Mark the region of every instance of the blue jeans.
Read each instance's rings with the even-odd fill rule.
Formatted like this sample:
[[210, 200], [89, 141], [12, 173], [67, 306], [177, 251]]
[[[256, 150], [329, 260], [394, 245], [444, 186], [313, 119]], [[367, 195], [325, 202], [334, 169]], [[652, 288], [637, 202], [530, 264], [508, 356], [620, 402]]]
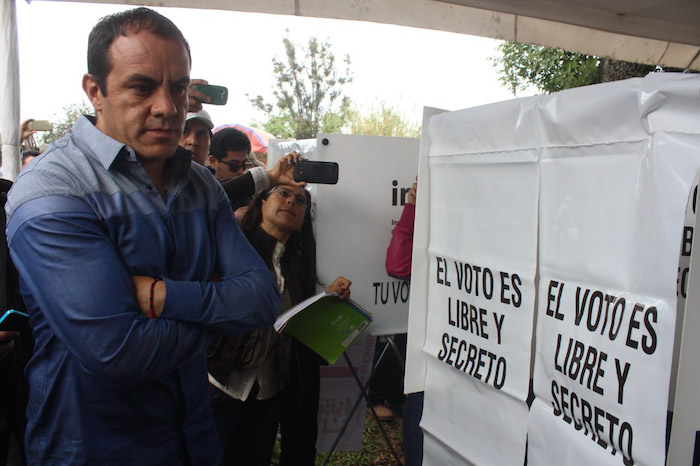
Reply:
[[424, 392], [411, 393], [407, 395], [405, 404], [403, 422], [403, 432], [402, 430], [406, 466], [418, 466], [422, 465], [423, 453], [423, 434], [422, 430], [419, 426], [422, 416], [424, 397]]

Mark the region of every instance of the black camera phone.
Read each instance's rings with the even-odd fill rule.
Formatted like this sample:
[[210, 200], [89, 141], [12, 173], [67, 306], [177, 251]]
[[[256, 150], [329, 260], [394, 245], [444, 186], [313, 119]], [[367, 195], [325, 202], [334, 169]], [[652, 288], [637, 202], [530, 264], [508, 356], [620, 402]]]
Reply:
[[308, 183], [331, 184], [336, 184], [338, 181], [339, 168], [337, 162], [307, 161], [297, 161], [295, 165], [294, 174], [294, 181], [303, 181]]

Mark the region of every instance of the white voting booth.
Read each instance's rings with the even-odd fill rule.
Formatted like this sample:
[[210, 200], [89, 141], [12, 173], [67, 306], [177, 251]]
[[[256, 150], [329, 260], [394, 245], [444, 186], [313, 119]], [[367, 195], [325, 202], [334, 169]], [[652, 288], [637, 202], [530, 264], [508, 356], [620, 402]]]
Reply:
[[[342, 274], [352, 281], [351, 291], [353, 300], [372, 313], [374, 319], [368, 330], [369, 336], [355, 343], [346, 353], [356, 369], [362, 386], [369, 380], [374, 354], [375, 336], [406, 333], [410, 290], [408, 282], [388, 277], [385, 267], [385, 257], [393, 229], [401, 215], [405, 197], [417, 174], [419, 139], [327, 134], [319, 134], [316, 139], [293, 141], [274, 140], [269, 144], [268, 165], [272, 165], [283, 155], [294, 151], [311, 160], [330, 161], [339, 163], [339, 182], [335, 185], [308, 185], [312, 195], [312, 214], [317, 245], [317, 270], [320, 283], [326, 285]], [[349, 423], [335, 450], [355, 450], [361, 447], [365, 416], [366, 402], [359, 397], [360, 389], [345, 360], [341, 359], [334, 365], [321, 368], [321, 397], [319, 415], [319, 437], [317, 446], [320, 451], [329, 451], [349, 416]]]
[[[428, 111], [424, 124], [419, 175], [422, 187], [418, 197], [406, 387], [408, 392], [424, 390], [424, 464], [522, 465], [525, 458], [532, 465], [625, 464], [665, 464], [667, 414], [676, 323], [677, 283], [683, 284], [689, 304], [685, 320], [669, 464], [690, 464], [699, 437], [697, 332], [700, 327], [699, 277], [691, 256], [690, 274], [679, 268], [679, 254], [693, 239], [683, 227], [687, 203], [700, 162], [700, 76], [658, 73], [643, 78], [588, 87], [453, 112]], [[528, 393], [535, 396], [528, 410]], [[527, 388], [533, 378], [533, 393]]]

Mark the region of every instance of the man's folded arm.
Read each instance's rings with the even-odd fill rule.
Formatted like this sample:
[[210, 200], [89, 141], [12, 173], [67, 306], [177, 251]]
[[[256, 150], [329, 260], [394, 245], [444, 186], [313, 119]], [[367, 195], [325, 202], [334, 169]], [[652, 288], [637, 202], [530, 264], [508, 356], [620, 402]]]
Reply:
[[57, 338], [91, 371], [117, 384], [124, 385], [137, 384], [160, 376], [176, 369], [208, 343], [208, 334], [195, 326], [172, 321], [145, 318], [139, 311], [129, 273], [102, 225], [86, 202], [78, 197], [58, 196], [45, 196], [26, 202], [15, 210], [8, 223], [7, 234], [12, 258], [20, 273], [23, 295], [29, 294]]
[[217, 257], [217, 272], [220, 282], [177, 282], [165, 278], [166, 294], [162, 318], [183, 321], [203, 326], [215, 333], [228, 334], [240, 333], [253, 329], [271, 326], [278, 314], [281, 302], [274, 275], [267, 267], [261, 258], [242, 233], [229, 206], [229, 202], [222, 189], [220, 191], [215, 228], [215, 234]]

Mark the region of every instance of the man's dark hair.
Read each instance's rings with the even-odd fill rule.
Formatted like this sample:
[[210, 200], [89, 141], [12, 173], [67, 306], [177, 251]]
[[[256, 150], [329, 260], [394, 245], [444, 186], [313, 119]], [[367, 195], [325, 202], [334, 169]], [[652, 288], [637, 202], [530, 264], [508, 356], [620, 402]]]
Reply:
[[23, 164], [25, 162], [26, 158], [40, 156], [41, 152], [37, 150], [25, 150], [23, 151], [22, 152], [22, 160]]
[[141, 7], [106, 16], [100, 19], [89, 34], [87, 58], [88, 72], [94, 76], [102, 94], [106, 96], [106, 84], [107, 76], [111, 70], [111, 65], [108, 53], [109, 48], [117, 37], [145, 30], [161, 38], [172, 38], [180, 40], [185, 47], [191, 64], [191, 57], [189, 45], [181, 32], [173, 22], [164, 16], [148, 8]]
[[244, 132], [234, 128], [224, 128], [213, 135], [210, 148], [210, 154], [220, 161], [226, 157], [226, 152], [229, 151], [236, 151], [234, 152], [245, 151], [247, 155], [251, 149], [251, 144], [249, 138]]

